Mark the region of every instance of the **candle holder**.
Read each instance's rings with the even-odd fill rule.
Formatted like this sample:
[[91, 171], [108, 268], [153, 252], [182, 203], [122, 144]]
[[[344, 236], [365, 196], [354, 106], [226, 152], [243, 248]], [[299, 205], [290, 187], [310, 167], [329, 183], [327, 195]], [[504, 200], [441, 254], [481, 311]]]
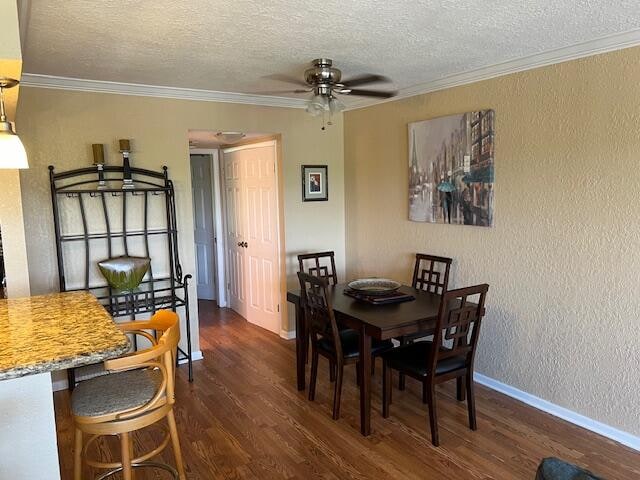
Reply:
[[134, 182], [133, 184], [131, 169], [129, 159], [129, 155], [131, 150], [130, 143], [129, 139], [119, 139], [120, 152], [123, 157], [123, 181], [122, 190], [128, 190], [135, 189]]
[[93, 156], [93, 165], [97, 167], [98, 175], [98, 183], [97, 190], [105, 190], [107, 187], [106, 182], [104, 176], [104, 167], [105, 163], [104, 156], [104, 144], [92, 144]]

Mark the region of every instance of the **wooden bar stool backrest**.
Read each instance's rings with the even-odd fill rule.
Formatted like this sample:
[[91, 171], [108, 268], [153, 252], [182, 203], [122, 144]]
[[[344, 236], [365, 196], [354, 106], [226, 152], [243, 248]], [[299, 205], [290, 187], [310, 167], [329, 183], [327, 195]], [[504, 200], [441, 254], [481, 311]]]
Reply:
[[[152, 318], [146, 321], [140, 320], [118, 324], [118, 328], [126, 334], [138, 335], [146, 338], [152, 345], [148, 348], [132, 352], [121, 357], [104, 362], [104, 369], [113, 373], [144, 368], [157, 369], [162, 373], [162, 381], [153, 398], [144, 405], [133, 409], [98, 416], [82, 417], [82, 423], [101, 423], [109, 421], [130, 419], [149, 413], [158, 408], [167, 405], [172, 406], [175, 402], [175, 371], [177, 348], [180, 339], [179, 318], [175, 311], [161, 310], [154, 314]], [[148, 331], [152, 330], [159, 335], [158, 339]]]
[[330, 285], [334, 285], [338, 283], [335, 265], [334, 252], [332, 251], [326, 251], [328, 252], [311, 253], [298, 255], [299, 271], [305, 273], [326, 279]]
[[412, 286], [417, 289], [423, 290], [431, 293], [442, 294], [448, 290], [448, 286], [450, 267], [452, 262], [452, 258], [417, 253], [416, 258], [413, 275]]
[[452, 357], [465, 357], [465, 368], [472, 371], [476, 348], [479, 336], [481, 321], [485, 313], [484, 304], [489, 285], [484, 283], [479, 285], [448, 291], [442, 295], [436, 327], [433, 339], [433, 346], [429, 351], [429, 364], [431, 378], [434, 378], [438, 363]]
[[311, 342], [315, 343], [323, 339], [325, 339], [333, 343], [337, 358], [342, 358], [343, 354], [339, 331], [332, 306], [331, 299], [327, 293], [327, 289], [328, 283], [326, 278], [322, 278], [302, 272], [298, 272], [301, 290], [301, 303], [304, 310], [305, 320], [308, 326]]

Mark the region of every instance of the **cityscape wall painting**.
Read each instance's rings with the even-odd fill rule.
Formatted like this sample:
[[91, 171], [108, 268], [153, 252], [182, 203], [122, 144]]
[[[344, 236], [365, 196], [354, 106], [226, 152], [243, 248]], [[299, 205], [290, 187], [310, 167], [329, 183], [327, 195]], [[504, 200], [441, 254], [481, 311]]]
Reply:
[[492, 227], [494, 219], [494, 170], [495, 114], [493, 110], [482, 110], [417, 122], [409, 123], [409, 217], [411, 221]]

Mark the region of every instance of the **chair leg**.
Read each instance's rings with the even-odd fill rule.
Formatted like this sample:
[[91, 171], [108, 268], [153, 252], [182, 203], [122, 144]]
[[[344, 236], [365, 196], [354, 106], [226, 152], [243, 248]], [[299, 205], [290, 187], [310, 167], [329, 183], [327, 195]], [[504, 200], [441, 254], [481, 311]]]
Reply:
[[465, 399], [465, 391], [464, 378], [461, 376], [456, 379], [457, 385], [456, 384], [457, 400], [460, 401], [464, 401]]
[[318, 365], [318, 353], [316, 349], [312, 347], [311, 370], [310, 374], [309, 393], [309, 400], [312, 401], [315, 399], [315, 393], [317, 377]]
[[130, 443], [131, 442], [130, 433], [122, 433], [120, 435], [121, 447], [122, 465], [123, 471], [122, 469], [123, 480], [132, 480], [131, 452]]
[[74, 390], [76, 383], [75, 369], [70, 367], [67, 371], [68, 384], [68, 388], [71, 393]]
[[80, 429], [76, 428], [75, 431], [75, 438], [74, 461], [74, 480], [82, 480], [82, 454], [83, 438], [83, 434]]
[[[406, 378], [404, 373], [400, 373], [399, 376], [398, 388], [402, 391], [405, 390], [406, 384]], [[406, 344], [406, 339], [405, 337], [401, 337], [399, 338], [400, 346], [402, 346]]]
[[423, 382], [424, 390], [427, 394], [428, 405], [429, 411], [429, 418], [432, 440], [432, 444], [435, 446], [439, 446], [439, 439], [437, 419], [436, 404], [435, 385], [427, 383], [427, 381]]
[[[133, 433], [129, 434], [129, 454], [130, 462], [134, 463], [132, 461], [136, 458], [134, 454], [134, 448]], [[135, 480], [136, 476], [136, 472], [134, 468], [132, 466], [131, 473], [131, 480]]]
[[174, 455], [175, 460], [176, 464], [176, 468], [178, 472], [180, 480], [186, 480], [186, 478], [179, 439], [175, 417], [172, 409], [168, 413], [167, 417]]
[[308, 364], [309, 360], [309, 355], [310, 335], [308, 329], [303, 326], [302, 343], [302, 347], [305, 365]]
[[339, 416], [341, 396], [344, 367], [341, 363], [336, 365], [336, 377], [334, 394], [333, 417], [334, 420], [338, 420]]
[[330, 382], [332, 382], [336, 381], [336, 365], [334, 361], [330, 360], [329, 362], [329, 366], [330, 370], [329, 369], [330, 378]]
[[400, 373], [399, 376], [398, 388], [402, 391], [405, 390], [406, 382], [406, 378], [404, 373]]
[[382, 414], [383, 418], [389, 418], [389, 407], [391, 403], [392, 377], [392, 369], [388, 366], [386, 361], [383, 361], [383, 409]]
[[474, 390], [473, 376], [472, 372], [468, 372], [466, 376], [467, 398], [468, 409], [470, 429], [477, 430]]

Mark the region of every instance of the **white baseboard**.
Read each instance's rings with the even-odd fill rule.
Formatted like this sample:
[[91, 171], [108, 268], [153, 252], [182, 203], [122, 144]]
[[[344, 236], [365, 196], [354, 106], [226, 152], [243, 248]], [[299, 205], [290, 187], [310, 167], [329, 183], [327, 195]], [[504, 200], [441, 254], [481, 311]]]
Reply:
[[52, 386], [53, 391], [55, 392], [68, 389], [68, 383], [67, 379], [62, 379], [64, 380], [59, 380], [53, 381]]
[[497, 391], [531, 406], [576, 425], [601, 435], [627, 446], [637, 451], [640, 451], [640, 437], [628, 433], [587, 417], [563, 407], [557, 405], [482, 374], [475, 372], [474, 379], [477, 383], [481, 384], [493, 390]]
[[[52, 388], [54, 392], [68, 389], [68, 381], [66, 377], [64, 379], [60, 379], [52, 382]], [[201, 350], [192, 352], [192, 360], [195, 361], [201, 360], [204, 358]], [[183, 364], [187, 363], [187, 359], [179, 360], [179, 364]]]
[[296, 337], [296, 331], [294, 330], [289, 331], [283, 330], [281, 328], [279, 336], [284, 339], [288, 340], [295, 339]]
[[[193, 351], [192, 354], [192, 361], [196, 361], [201, 360], [204, 358], [201, 350], [197, 350], [199, 351]], [[185, 358], [186, 359], [181, 359], [178, 363], [180, 364], [178, 365], [186, 364], [188, 360]]]

